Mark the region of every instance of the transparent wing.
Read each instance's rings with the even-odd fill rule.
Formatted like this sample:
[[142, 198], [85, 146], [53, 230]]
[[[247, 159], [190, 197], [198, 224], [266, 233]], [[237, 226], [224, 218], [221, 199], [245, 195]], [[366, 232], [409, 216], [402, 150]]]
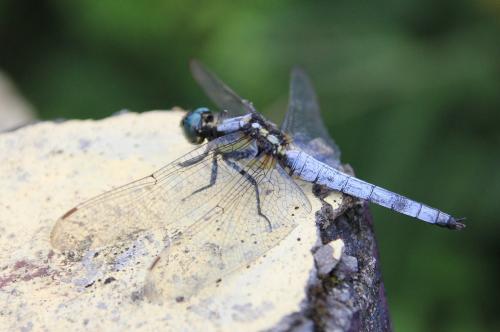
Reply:
[[243, 99], [239, 96], [230, 88], [220, 80], [220, 79], [197, 60], [191, 60], [190, 66], [193, 77], [202, 88], [206, 94], [220, 109], [228, 112], [227, 117], [233, 117], [255, 112], [255, 109], [249, 101]]
[[[208, 286], [215, 286], [228, 274], [239, 268], [247, 265], [275, 246], [295, 228], [297, 218], [311, 210], [310, 204], [303, 192], [272, 157], [266, 156], [248, 162], [243, 171], [254, 179], [259, 191], [261, 215], [257, 206], [256, 187], [245, 176], [231, 177], [231, 183], [224, 184], [224, 189], [219, 191], [209, 200], [200, 202], [200, 208], [208, 212], [190, 211], [187, 217], [197, 221], [186, 229], [181, 238], [174, 242], [162, 252], [151, 268], [146, 281], [146, 293], [150, 299], [178, 299], [187, 298]], [[210, 209], [203, 209], [206, 205]]]
[[[83, 203], [70, 210], [58, 220], [51, 233], [51, 243], [53, 247], [62, 251], [73, 251], [82, 252], [89, 249], [96, 249], [134, 238], [138, 232], [150, 229], [166, 229], [168, 233], [180, 232], [196, 221], [188, 211], [196, 208], [199, 202], [210, 201], [210, 196], [215, 194], [215, 190], [221, 190], [221, 186], [212, 187], [195, 194], [193, 192], [208, 185], [212, 178], [215, 163], [222, 164], [222, 155], [238, 152], [242, 153], [253, 148], [251, 139], [239, 133], [235, 133], [218, 138], [201, 146], [150, 175], [144, 178], [107, 192]], [[218, 181], [222, 183], [230, 180], [234, 173], [228, 172], [222, 167], [218, 173]]]
[[290, 91], [288, 111], [281, 126], [281, 130], [285, 131], [293, 137], [294, 144], [315, 158], [332, 166], [337, 166], [340, 162], [340, 151], [335, 143], [329, 135], [321, 118], [320, 111], [315, 91], [309, 78], [305, 72], [299, 68], [294, 68], [291, 73]]

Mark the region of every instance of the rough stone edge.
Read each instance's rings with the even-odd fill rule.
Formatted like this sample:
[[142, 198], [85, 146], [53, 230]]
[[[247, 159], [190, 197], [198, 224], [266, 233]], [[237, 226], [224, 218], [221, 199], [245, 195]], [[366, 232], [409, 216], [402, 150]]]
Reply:
[[[306, 289], [306, 298], [303, 303], [301, 311], [283, 318], [278, 325], [269, 330], [273, 332], [290, 331], [298, 332], [313, 331], [334, 331], [343, 332], [366, 331], [393, 331], [379, 263], [379, 256], [373, 227], [372, 216], [367, 202], [349, 197], [344, 197], [344, 203], [337, 210], [333, 210], [331, 205], [324, 200], [329, 191], [318, 185], [313, 188], [314, 194], [322, 201], [322, 209], [316, 213], [316, 221], [322, 245], [327, 245], [332, 241], [339, 239], [343, 241], [345, 246], [340, 260], [328, 275], [320, 275], [317, 268], [313, 271]], [[316, 265], [321, 264], [320, 257], [315, 257]], [[353, 171], [347, 166], [345, 171]], [[313, 253], [319, 248], [313, 248]]]

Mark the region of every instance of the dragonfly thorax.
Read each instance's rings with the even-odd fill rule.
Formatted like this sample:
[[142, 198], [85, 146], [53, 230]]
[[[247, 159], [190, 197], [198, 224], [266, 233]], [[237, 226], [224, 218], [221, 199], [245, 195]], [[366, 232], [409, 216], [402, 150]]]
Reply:
[[264, 153], [280, 156], [284, 156], [286, 148], [290, 141], [289, 137], [276, 127], [277, 126], [271, 122], [266, 120], [259, 114], [253, 114], [252, 118], [246, 128], [247, 134], [256, 140], [257, 145], [260, 151]]

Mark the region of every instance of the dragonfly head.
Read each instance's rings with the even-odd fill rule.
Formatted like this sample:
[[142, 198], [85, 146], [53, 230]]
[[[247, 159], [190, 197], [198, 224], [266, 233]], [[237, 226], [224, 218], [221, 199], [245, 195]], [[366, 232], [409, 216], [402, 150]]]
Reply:
[[181, 126], [185, 135], [189, 142], [196, 144], [201, 144], [208, 136], [207, 128], [211, 128], [214, 126], [215, 118], [212, 112], [207, 108], [198, 108], [194, 110], [187, 113], [184, 117], [181, 122]]

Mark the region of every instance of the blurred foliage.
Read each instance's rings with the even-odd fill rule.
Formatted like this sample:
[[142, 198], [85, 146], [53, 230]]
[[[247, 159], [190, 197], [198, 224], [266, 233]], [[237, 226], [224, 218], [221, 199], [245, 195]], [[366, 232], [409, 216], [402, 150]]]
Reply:
[[210, 104], [190, 77], [187, 64], [190, 57], [200, 58], [240, 94], [250, 99], [271, 118], [278, 121], [286, 108], [289, 69], [294, 64], [304, 65], [315, 82], [328, 128], [343, 150], [343, 161], [351, 164], [360, 177], [468, 219], [468, 229], [460, 233], [430, 227], [378, 207], [373, 207], [382, 265], [395, 331], [500, 331], [500, 321], [497, 310], [499, 262], [500, 132], [497, 127], [500, 116], [500, 4], [495, 0], [470, 1], [384, 0], [374, 2], [334, 1], [143, 1], [15, 1], [0, 0], [0, 68], [8, 72], [44, 119], [103, 117], [124, 108], [139, 111], [170, 108], [177, 105], [187, 108]]

